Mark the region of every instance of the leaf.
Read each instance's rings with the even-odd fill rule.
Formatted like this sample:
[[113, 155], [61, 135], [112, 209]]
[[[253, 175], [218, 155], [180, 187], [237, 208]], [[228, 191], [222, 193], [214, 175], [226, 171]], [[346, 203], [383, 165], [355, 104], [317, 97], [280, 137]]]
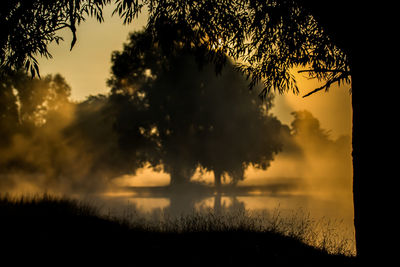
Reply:
[[31, 64], [30, 70], [32, 78], [32, 80], [35, 76], [35, 71], [32, 65]]
[[30, 61], [28, 60], [26, 60], [25, 69], [27, 72], [29, 69], [30, 65]]
[[73, 38], [71, 44], [70, 51], [72, 50], [77, 40], [75, 27], [73, 27], [75, 26], [71, 27], [72, 35], [73, 33]]
[[40, 79], [41, 78], [40, 75], [39, 68], [37, 63], [34, 63], [34, 67], [39, 78]]

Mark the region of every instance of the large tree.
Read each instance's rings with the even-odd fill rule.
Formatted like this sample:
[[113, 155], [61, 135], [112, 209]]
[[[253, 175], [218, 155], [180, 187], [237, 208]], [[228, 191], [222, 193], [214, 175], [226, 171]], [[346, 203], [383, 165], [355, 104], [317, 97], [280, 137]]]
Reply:
[[[259, 168], [266, 169], [273, 157], [282, 147], [281, 132], [290, 131], [268, 112], [272, 102], [271, 96], [264, 102], [259, 99], [256, 92], [249, 93], [245, 77], [234, 70], [232, 63], [228, 62], [226, 66], [217, 77], [214, 66], [204, 61], [200, 70], [196, 58], [197, 50], [176, 44], [175, 51], [166, 56], [162, 52], [158, 43], [153, 41], [152, 36], [145, 33], [135, 33], [130, 36], [130, 42], [124, 45], [123, 51], [113, 53], [112, 77], [109, 82], [113, 93], [112, 97], [123, 97], [130, 101], [132, 110], [116, 121], [117, 131], [120, 135], [120, 140], [126, 144], [122, 147], [132, 147], [132, 153], [137, 153], [139, 147], [130, 145], [139, 134], [144, 141], [155, 143], [152, 156], [149, 161], [158, 164], [162, 164], [165, 172], [171, 175], [171, 184], [180, 184], [189, 181], [198, 166], [214, 173], [216, 186], [220, 186], [222, 177], [226, 175], [230, 177], [233, 185], [244, 179], [244, 173], [249, 164]], [[154, 156], [160, 160], [154, 160]]]
[[[372, 41], [377, 44], [383, 32], [377, 23], [381, 23], [379, 13], [382, 9], [377, 5], [340, 0], [332, 2], [313, 0], [227, 0], [219, 1], [199, 0], [187, 1], [165, 0], [117, 0], [116, 12], [124, 19], [124, 23], [131, 23], [145, 7], [149, 15], [148, 29], [153, 35], [168, 51], [172, 44], [178, 27], [185, 37], [185, 44], [204, 47], [219, 51], [208, 58], [219, 67], [223, 66], [225, 53], [241, 61], [241, 70], [248, 74], [252, 81], [251, 86], [263, 81], [266, 91], [273, 89], [283, 93], [289, 91], [298, 92], [295, 80], [291, 74], [291, 68], [301, 66], [312, 76], [326, 81], [324, 86], [315, 90], [328, 89], [334, 82], [350, 82], [352, 91], [353, 121], [353, 185], [357, 255], [368, 256], [377, 247], [368, 242], [366, 222], [373, 219], [367, 212], [375, 204], [368, 201], [368, 189], [375, 182], [370, 178], [382, 172], [379, 168], [371, 169], [371, 158], [363, 150], [371, 144], [364, 142], [360, 135], [370, 116], [369, 103], [376, 102], [376, 96], [371, 90], [379, 87], [375, 68], [369, 67], [381, 61], [378, 56], [383, 50], [379, 46], [366, 55], [365, 48]], [[24, 7], [22, 0], [10, 1], [1, 6], [1, 25], [9, 25], [0, 37], [2, 66], [29, 65], [34, 54], [41, 53], [54, 38], [47, 39], [44, 34], [24, 35], [27, 25], [35, 25], [35, 18], [46, 18], [49, 23], [52, 17], [42, 15], [44, 8], [32, 13], [33, 8], [20, 9], [21, 12], [13, 12], [18, 7]], [[82, 1], [55, 1], [70, 7], [81, 7], [84, 3], [95, 4], [95, 10], [101, 10], [102, 5], [112, 2], [110, 0]], [[65, 26], [75, 32], [75, 26], [80, 20], [74, 20], [76, 12], [70, 8], [68, 13], [64, 11], [55, 17], [67, 22]], [[17, 45], [24, 42], [32, 44], [26, 49]], [[55, 32], [58, 28], [57, 26], [41, 32]], [[34, 3], [46, 3], [51, 1], [37, 0]], [[20, 19], [25, 13], [28, 20]], [[17, 56], [20, 60], [14, 60], [13, 55]], [[38, 40], [33, 43], [28, 40]], [[36, 68], [31, 69], [34, 74]]]

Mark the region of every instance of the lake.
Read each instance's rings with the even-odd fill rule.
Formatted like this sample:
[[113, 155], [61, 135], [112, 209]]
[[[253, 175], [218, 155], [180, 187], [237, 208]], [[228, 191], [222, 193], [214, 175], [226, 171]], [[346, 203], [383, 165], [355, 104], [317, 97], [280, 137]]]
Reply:
[[97, 204], [101, 207], [101, 212], [107, 215], [133, 221], [139, 218], [153, 221], [162, 220], [165, 216], [178, 218], [190, 215], [194, 213], [233, 214], [237, 212], [246, 212], [246, 216], [262, 217], [261, 222], [266, 224], [266, 228], [272, 221], [284, 224], [302, 225], [306, 223], [318, 237], [314, 241], [318, 239], [319, 245], [324, 242], [336, 243], [346, 247], [347, 254], [355, 254], [352, 195], [348, 190], [335, 192], [333, 190], [328, 194], [322, 190], [308, 191], [296, 189], [296, 183], [291, 183], [287, 181], [260, 186], [247, 185], [234, 187], [227, 185], [217, 190], [213, 186], [198, 184], [180, 187], [158, 186], [125, 186], [107, 193], [99, 195], [96, 199]]

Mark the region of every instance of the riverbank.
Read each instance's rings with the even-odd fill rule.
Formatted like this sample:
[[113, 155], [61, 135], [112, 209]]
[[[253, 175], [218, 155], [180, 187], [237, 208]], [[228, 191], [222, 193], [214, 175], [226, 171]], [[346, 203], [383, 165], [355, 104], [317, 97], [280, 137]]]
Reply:
[[138, 221], [134, 223], [116, 218], [100, 216], [96, 207], [77, 200], [44, 195], [28, 198], [12, 198], [4, 196], [0, 198], [0, 232], [3, 256], [13, 255], [13, 261], [26, 260], [27, 254], [32, 262], [41, 262], [84, 261], [88, 263], [100, 263], [104, 261], [123, 262], [131, 266], [268, 266], [345, 266], [354, 264], [354, 258], [346, 255], [333, 255], [322, 249], [305, 244], [301, 239], [293, 235], [286, 235], [272, 228], [265, 230], [254, 229], [251, 219], [230, 225], [210, 213], [210, 218], [188, 217], [170, 222], [168, 227], [159, 227]]

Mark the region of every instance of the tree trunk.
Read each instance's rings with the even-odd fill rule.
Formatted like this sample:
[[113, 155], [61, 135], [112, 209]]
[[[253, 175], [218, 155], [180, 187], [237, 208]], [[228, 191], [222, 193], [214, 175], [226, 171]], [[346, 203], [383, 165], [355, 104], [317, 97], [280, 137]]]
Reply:
[[185, 179], [184, 178], [181, 174], [176, 172], [172, 172], [170, 175], [170, 184], [171, 186], [176, 185], [184, 184], [185, 183]]
[[178, 185], [187, 184], [190, 180], [190, 179], [193, 174], [189, 173], [191, 172], [189, 171], [184, 168], [173, 168], [171, 172], [170, 173], [170, 185], [175, 186], [173, 185]]
[[[389, 105], [385, 95], [379, 91], [384, 85], [375, 77], [379, 76], [372, 66], [380, 66], [376, 63], [381, 55], [368, 53], [362, 48], [366, 40], [361, 39], [354, 43], [351, 59], [353, 126], [352, 138], [353, 176], [354, 221], [357, 257], [363, 264], [378, 260], [382, 264], [388, 254], [387, 249], [390, 245], [386, 243], [383, 239], [387, 234], [391, 235], [394, 229], [390, 229], [387, 220], [393, 211], [384, 213], [389, 202], [385, 200], [389, 194], [387, 184], [383, 181], [390, 176], [386, 174], [390, 164], [386, 161], [393, 156], [384, 153], [387, 143], [393, 141], [388, 135], [390, 124], [385, 123], [386, 116], [391, 113], [385, 113], [386, 108], [382, 108], [379, 104]], [[366, 56], [369, 63], [366, 65]]]
[[362, 207], [363, 202], [362, 197], [361, 190], [361, 183], [363, 182], [360, 178], [362, 177], [361, 166], [362, 158], [361, 147], [361, 136], [360, 138], [362, 122], [361, 121], [361, 106], [359, 93], [360, 93], [359, 83], [358, 81], [360, 78], [355, 70], [354, 70], [352, 74], [352, 104], [353, 114], [352, 137], [352, 146], [353, 168], [353, 194], [354, 216], [354, 222], [357, 256], [360, 257], [362, 256], [365, 250], [364, 248], [365, 244], [364, 239], [363, 219], [362, 218], [364, 214]]
[[187, 164], [186, 165], [184, 161], [178, 161], [177, 164], [171, 165], [168, 166], [167, 170], [170, 174], [170, 185], [177, 185], [188, 184], [193, 176], [196, 170], [196, 166], [191, 166]]
[[221, 193], [220, 192], [216, 192], [218, 193], [214, 196], [214, 212], [218, 215], [220, 215], [222, 211], [221, 197]]
[[214, 171], [214, 183], [216, 188], [220, 188], [221, 186], [221, 182], [222, 172], [218, 170], [214, 170], [213, 173]]
[[[368, 199], [371, 195], [372, 182], [376, 177], [378, 167], [376, 167], [375, 157], [371, 154], [365, 154], [371, 151], [373, 144], [365, 141], [366, 134], [371, 133], [370, 120], [374, 111], [373, 107], [376, 103], [376, 96], [381, 93], [373, 94], [373, 91], [379, 88], [375, 78], [374, 67], [375, 62], [372, 58], [379, 51], [366, 51], [367, 46], [370, 42], [371, 32], [374, 20], [370, 19], [370, 14], [375, 13], [370, 8], [376, 6], [341, 0], [337, 1], [327, 9], [325, 1], [313, 0], [298, 0], [300, 4], [307, 8], [326, 31], [331, 38], [333, 42], [345, 52], [349, 58], [351, 73], [352, 105], [353, 117], [352, 140], [353, 174], [353, 188], [354, 222], [357, 256], [358, 259], [367, 262], [376, 252], [377, 247], [372, 241], [371, 235], [379, 229], [369, 229], [367, 225], [371, 223], [374, 218], [372, 213], [373, 207]], [[339, 17], [345, 18], [347, 19], [339, 19]]]

